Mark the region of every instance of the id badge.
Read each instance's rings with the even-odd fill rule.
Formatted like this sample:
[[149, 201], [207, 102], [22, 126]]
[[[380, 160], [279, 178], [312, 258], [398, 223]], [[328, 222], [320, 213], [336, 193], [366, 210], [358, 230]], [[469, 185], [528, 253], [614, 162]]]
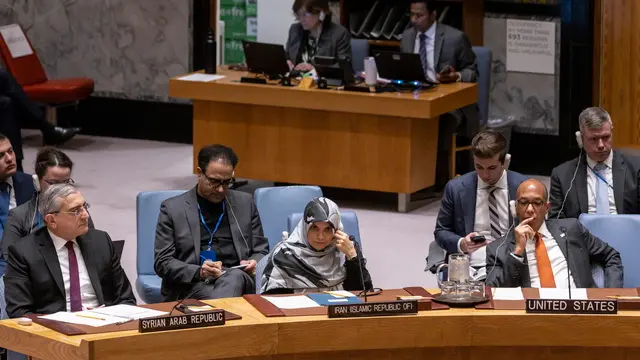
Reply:
[[208, 260], [214, 262], [216, 261], [216, 255], [215, 251], [211, 250], [207, 250], [205, 251], [201, 251], [200, 257], [201, 263], [201, 265], [205, 263], [204, 262]]

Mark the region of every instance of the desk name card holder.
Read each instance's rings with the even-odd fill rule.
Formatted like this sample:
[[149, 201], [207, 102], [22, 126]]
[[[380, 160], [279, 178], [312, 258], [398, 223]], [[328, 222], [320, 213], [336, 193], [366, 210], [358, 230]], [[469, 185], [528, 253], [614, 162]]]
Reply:
[[196, 312], [187, 314], [171, 315], [157, 317], [139, 320], [139, 332], [144, 333], [171, 330], [185, 329], [225, 325], [225, 314], [223, 308], [210, 311], [202, 312]]
[[402, 301], [380, 302], [370, 302], [358, 304], [344, 305], [332, 305], [328, 306], [328, 318], [334, 318], [368, 317], [379, 316], [388, 316], [418, 314], [418, 301], [413, 301]]
[[526, 299], [526, 313], [539, 314], [596, 314], [600, 315], [607, 314], [617, 314], [618, 308], [617, 300], [589, 300], [535, 299]]

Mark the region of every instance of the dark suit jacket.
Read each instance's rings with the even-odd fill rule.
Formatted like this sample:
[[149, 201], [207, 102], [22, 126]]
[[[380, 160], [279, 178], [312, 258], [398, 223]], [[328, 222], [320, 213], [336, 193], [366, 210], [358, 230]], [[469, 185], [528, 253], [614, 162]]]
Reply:
[[[170, 301], [186, 295], [197, 281], [200, 268], [200, 245], [201, 236], [196, 187], [185, 193], [166, 200], [161, 205], [156, 232], [155, 247], [155, 271], [162, 279], [162, 292]], [[232, 208], [233, 212], [228, 211], [229, 220], [234, 246], [239, 258], [243, 260], [252, 259], [258, 262], [269, 252], [268, 240], [264, 237], [259, 216], [251, 195], [240, 191], [229, 190], [226, 199], [228, 208]], [[247, 241], [243, 240], [242, 233]]]
[[[473, 171], [452, 180], [448, 182], [445, 188], [440, 207], [434, 232], [435, 240], [439, 245], [449, 253], [457, 253], [458, 249], [457, 245], [460, 238], [474, 231], [476, 207], [477, 186], [478, 182], [477, 173]], [[518, 186], [527, 178], [519, 173], [511, 171], [507, 171], [507, 182], [509, 189], [509, 200], [515, 199]], [[509, 210], [509, 224], [512, 223], [511, 213]]]
[[[445, 24], [436, 23], [436, 35], [434, 45], [434, 68], [437, 74], [444, 69], [447, 65], [451, 65], [457, 72], [460, 72], [462, 82], [477, 82], [477, 70], [476, 57], [471, 45], [470, 41], [465, 33]], [[474, 136], [479, 130], [480, 120], [479, 112], [476, 104], [472, 104], [461, 109], [459, 111], [450, 113], [457, 118], [459, 124], [461, 124], [461, 116], [467, 120], [464, 129], [461, 129], [461, 133], [470, 138]], [[410, 27], [402, 33], [401, 47], [401, 51], [407, 53], [414, 53], [415, 44], [417, 33], [414, 27]]]
[[32, 176], [21, 172], [16, 172], [12, 177], [13, 185], [16, 201], [16, 206], [19, 206], [29, 201], [32, 197], [35, 192]]
[[[347, 57], [351, 58], [352, 54], [350, 33], [342, 25], [334, 23], [328, 17], [323, 23], [323, 28], [321, 32], [317, 47], [316, 56], [339, 57]], [[287, 58], [295, 64], [302, 62], [301, 44], [307, 41], [310, 32], [304, 30], [301, 24], [295, 23], [290, 26], [288, 39], [286, 45]]]
[[[37, 210], [37, 197], [35, 194], [29, 201], [9, 211], [8, 217], [4, 227], [4, 231], [0, 240], [0, 248], [2, 252], [1, 257], [7, 260], [9, 246], [39, 228], [44, 226], [44, 222], [40, 216], [35, 214]], [[90, 229], [96, 228], [90, 216], [88, 225]]]
[[[604, 269], [605, 287], [612, 288], [623, 288], [623, 269], [620, 254], [605, 242], [594, 236], [576, 219], [563, 219], [557, 220], [551, 219], [546, 221], [546, 226], [558, 244], [566, 259], [567, 256], [567, 241], [569, 245], [569, 269], [577, 288], [589, 288], [596, 287], [592, 275], [592, 266], [599, 263]], [[491, 243], [487, 249], [487, 285], [497, 287], [531, 287], [531, 283], [526, 255], [523, 263], [511, 255], [515, 247], [515, 234], [511, 231], [507, 237]], [[560, 236], [564, 232], [566, 236]]]
[[[578, 158], [563, 163], [552, 170], [550, 185], [550, 197], [551, 207], [548, 218], [555, 219], [560, 214], [560, 218], [578, 218], [580, 214], [588, 212], [587, 165], [587, 155], [583, 154], [570, 192], [567, 196], [562, 213], [560, 211], [563, 200], [568, 190], [578, 163]], [[613, 184], [614, 197], [618, 214], [640, 214], [640, 207], [638, 195], [638, 178], [640, 167], [640, 159], [614, 151], [612, 162]]]
[[[12, 318], [20, 317], [28, 313], [49, 314], [61, 311], [66, 311], [66, 298], [63, 278], [55, 246], [45, 226], [9, 247], [7, 272], [4, 278], [5, 284], [5, 294], [8, 315]], [[99, 303], [108, 306], [119, 304], [137, 304], [130, 283], [120, 264], [119, 258], [107, 233], [99, 230], [90, 229], [86, 234], [77, 238], [77, 242], [85, 262], [89, 276]]]

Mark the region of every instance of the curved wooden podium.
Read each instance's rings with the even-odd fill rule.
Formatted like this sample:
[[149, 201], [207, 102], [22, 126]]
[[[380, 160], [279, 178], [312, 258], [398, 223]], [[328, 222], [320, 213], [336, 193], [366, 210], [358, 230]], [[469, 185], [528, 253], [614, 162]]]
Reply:
[[225, 326], [141, 334], [135, 331], [126, 331], [93, 335], [65, 336], [36, 324], [28, 327], [21, 326], [14, 320], [0, 321], [0, 346], [24, 353], [40, 359], [90, 360], [159, 359], [292, 359], [296, 360], [331, 359], [386, 359], [390, 360], [415, 359], [475, 359], [479, 360], [498, 359], [536, 360], [541, 359], [640, 359], [640, 312], [623, 311], [616, 315], [605, 316], [591, 315], [528, 315], [521, 311], [506, 311], [463, 309], [424, 311], [412, 316], [340, 319], [329, 319], [325, 316], [279, 317], [266, 318], [241, 297], [207, 302], [242, 316], [241, 320], [229, 321]]

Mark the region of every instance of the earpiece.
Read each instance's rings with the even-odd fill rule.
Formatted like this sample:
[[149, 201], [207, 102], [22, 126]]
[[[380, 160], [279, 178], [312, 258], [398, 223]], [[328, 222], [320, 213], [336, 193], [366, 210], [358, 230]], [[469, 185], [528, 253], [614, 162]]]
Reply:
[[37, 193], [41, 191], [39, 180], [39, 178], [37, 174], [33, 174], [32, 177], [34, 187]]
[[576, 131], [575, 134], [577, 143], [580, 149], [583, 149], [583, 143], [581, 133], [580, 131]]
[[319, 21], [321, 21], [321, 22], [325, 20], [326, 15], [324, 11], [321, 11], [319, 14]]
[[510, 165], [511, 159], [511, 154], [507, 153], [505, 156], [504, 165], [504, 169], [507, 170], [508, 170]]
[[515, 223], [515, 218], [517, 217], [516, 208], [516, 204], [515, 200], [510, 200], [509, 202], [509, 206], [512, 217], [514, 220]]

